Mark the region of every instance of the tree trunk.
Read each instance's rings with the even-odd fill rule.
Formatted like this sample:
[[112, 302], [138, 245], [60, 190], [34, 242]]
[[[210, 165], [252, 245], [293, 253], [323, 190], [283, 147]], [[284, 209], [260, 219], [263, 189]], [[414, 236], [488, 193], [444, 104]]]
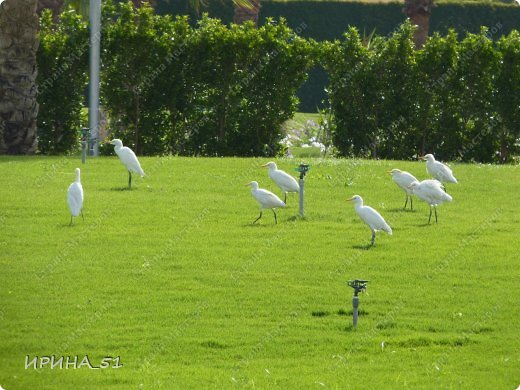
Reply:
[[37, 73], [36, 60], [36, 54], [39, 42], [37, 34], [38, 30], [37, 0], [6, 0], [0, 4], [0, 154], [26, 154], [33, 153], [37, 150], [36, 123], [38, 111], [36, 77]]
[[414, 41], [416, 49], [420, 49], [425, 43], [428, 37], [429, 27], [429, 21], [432, 10], [434, 6], [434, 0], [405, 0], [405, 7], [403, 10], [405, 14], [417, 28], [414, 34]]
[[234, 17], [233, 22], [236, 24], [242, 24], [248, 21], [252, 21], [256, 26], [258, 23], [259, 15], [261, 4], [261, 0], [249, 0], [249, 5], [238, 4], [241, 2], [234, 1]]

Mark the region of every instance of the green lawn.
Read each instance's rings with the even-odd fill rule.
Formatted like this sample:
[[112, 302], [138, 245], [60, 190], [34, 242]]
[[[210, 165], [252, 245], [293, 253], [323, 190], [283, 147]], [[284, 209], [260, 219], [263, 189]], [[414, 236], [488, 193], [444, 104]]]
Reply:
[[[71, 228], [65, 196], [79, 158], [0, 157], [0, 219], [0, 385], [7, 390], [20, 389], [120, 388], [124, 389], [281, 388], [486, 388], [515, 389], [520, 383], [520, 293], [518, 255], [520, 248], [520, 166], [452, 165], [460, 184], [447, 187], [454, 201], [439, 208], [439, 224], [427, 225], [428, 206], [415, 199], [415, 212], [401, 211], [405, 196], [385, 172], [397, 166], [425, 179], [425, 163], [417, 162], [310, 159], [311, 169], [306, 181], [306, 218], [297, 218], [297, 196], [290, 194], [287, 209], [278, 211], [278, 226], [268, 210], [259, 225], [251, 225], [259, 211], [245, 183], [253, 180], [280, 194], [259, 165], [267, 159], [213, 158], [140, 158], [148, 177], [134, 180], [135, 189], [126, 191], [127, 175], [117, 158], [90, 159], [81, 169], [85, 193], [84, 222], [79, 218]], [[88, 357], [94, 367], [105, 357], [119, 357], [120, 368], [92, 369], [25, 368], [25, 358], [46, 355]], [[364, 197], [365, 203], [379, 210], [393, 228], [394, 235], [378, 234], [375, 247], [366, 250], [371, 234], [346, 200], [356, 193]], [[357, 331], [350, 326], [352, 289], [345, 282], [356, 277], [370, 280], [367, 294], [361, 295], [361, 314]], [[278, 160], [279, 167], [291, 173], [299, 161]]]

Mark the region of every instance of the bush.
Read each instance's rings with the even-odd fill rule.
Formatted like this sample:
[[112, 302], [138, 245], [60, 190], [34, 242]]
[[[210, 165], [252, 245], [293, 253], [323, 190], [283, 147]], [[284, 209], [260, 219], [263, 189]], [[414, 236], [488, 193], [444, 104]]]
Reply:
[[258, 29], [251, 24], [227, 27], [218, 20], [204, 17], [195, 28], [189, 25], [186, 18], [178, 18], [173, 21], [168, 17], [155, 16], [149, 7], [133, 8], [130, 2], [116, 5], [109, 3], [104, 8], [105, 41], [103, 52], [103, 83], [102, 96], [112, 118], [111, 127], [114, 133], [135, 149], [138, 154], [176, 153], [198, 155], [276, 155], [281, 137], [281, 124], [293, 115], [297, 107], [296, 92], [305, 79], [312, 62], [313, 45], [290, 30], [283, 20], [279, 22], [270, 21]]
[[430, 152], [442, 159], [489, 162], [509, 160], [514, 152], [519, 135], [515, 125], [520, 119], [518, 92], [520, 84], [520, 37], [516, 31], [496, 42], [490, 38], [491, 32], [483, 27], [479, 34], [468, 33], [460, 43], [454, 30], [444, 37], [435, 33], [421, 50], [412, 50], [412, 27], [406, 22], [388, 39], [377, 37], [370, 42], [364, 42], [355, 28], [349, 29], [343, 40], [323, 45], [322, 62], [330, 77], [329, 96], [335, 122], [334, 142], [340, 154], [398, 159], [404, 159]]
[[[306, 27], [301, 32], [302, 37], [311, 38], [319, 41], [341, 39], [345, 31], [350, 27], [356, 27], [363, 35], [374, 31], [381, 36], [390, 36], [405, 19], [402, 1], [374, 3], [345, 1], [319, 1], [263, 1], [260, 16], [260, 25], [270, 18], [285, 18], [289, 27], [296, 29], [304, 23]], [[469, 32], [479, 34], [480, 26], [499, 27], [499, 31], [493, 35], [493, 39], [499, 39], [501, 35], [510, 33], [513, 29], [517, 28], [520, 17], [520, 8], [510, 1], [506, 4], [483, 2], [440, 2], [435, 8], [430, 19], [430, 34], [437, 32], [445, 36], [453, 28], [461, 39]], [[325, 96], [323, 91], [328, 81], [321, 69], [317, 68], [310, 71], [309, 79], [298, 93], [300, 100], [299, 110], [305, 112], [316, 112], [317, 107], [321, 107]], [[159, 14], [177, 15], [190, 13], [194, 19], [196, 15], [190, 9], [186, 0], [158, 0], [156, 9]], [[232, 2], [209, 1], [206, 9], [211, 17], [220, 18], [226, 23], [231, 23], [233, 16]]]
[[88, 32], [87, 27], [80, 17], [72, 11], [66, 11], [62, 13], [57, 24], [53, 24], [51, 11], [45, 10], [40, 20], [40, 44], [37, 56], [38, 70], [38, 100], [39, 104], [38, 125], [38, 138], [39, 152], [47, 154], [55, 154], [72, 152], [79, 147], [81, 123], [81, 110], [83, 105], [84, 93], [87, 83], [88, 45]]

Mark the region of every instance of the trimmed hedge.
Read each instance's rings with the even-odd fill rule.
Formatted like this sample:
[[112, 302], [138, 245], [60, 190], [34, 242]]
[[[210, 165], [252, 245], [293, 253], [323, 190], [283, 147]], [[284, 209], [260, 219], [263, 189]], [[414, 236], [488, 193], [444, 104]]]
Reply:
[[[350, 26], [355, 26], [362, 35], [364, 30], [368, 36], [374, 29], [377, 35], [389, 35], [404, 21], [403, 4], [399, 2], [379, 3], [345, 2], [341, 1], [263, 1], [260, 13], [260, 24], [264, 23], [266, 19], [283, 17], [291, 28], [295, 29], [303, 23], [308, 27], [300, 33], [303, 37], [312, 38], [319, 41], [339, 39]], [[478, 33], [481, 25], [490, 27], [499, 23], [503, 25], [503, 34], [509, 34], [511, 30], [520, 28], [520, 7], [513, 3], [509, 4], [468, 2], [460, 3], [443, 3], [437, 4], [433, 11], [430, 21], [430, 33], [438, 32], [445, 35], [452, 28], [462, 37], [468, 32]], [[192, 18], [198, 17], [189, 8], [186, 0], [159, 0], [156, 9], [157, 14], [188, 15]], [[216, 1], [212, 1], [206, 10], [210, 16], [221, 19], [225, 23], [231, 23], [233, 16], [233, 8], [230, 2], [223, 3]]]
[[[318, 41], [340, 39], [350, 26], [356, 27], [361, 34], [368, 36], [373, 30], [378, 35], [389, 36], [404, 21], [405, 17], [402, 11], [403, 3], [374, 3], [323, 1], [293, 1], [287, 2], [263, 1], [260, 13], [260, 25], [268, 18], [285, 18], [289, 27], [294, 29], [303, 24], [307, 27], [301, 31], [301, 36], [314, 39]], [[430, 21], [430, 33], [438, 32], [445, 36], [451, 28], [457, 31], [461, 39], [467, 32], [478, 33], [482, 25], [491, 28], [499, 24], [502, 26], [499, 32], [492, 38], [497, 39], [502, 35], [507, 35], [514, 29], [520, 29], [520, 7], [513, 4], [466, 3], [441, 3], [434, 8]], [[317, 107], [322, 107], [322, 102], [326, 97], [324, 90], [327, 80], [325, 73], [317, 67], [311, 71], [307, 82], [303, 85], [298, 94], [300, 101], [299, 110], [305, 112], [315, 112]], [[156, 10], [160, 14], [190, 14], [194, 19], [196, 15], [188, 8], [186, 0], [159, 0]], [[233, 15], [233, 9], [229, 2], [211, 1], [207, 10], [210, 16], [222, 19], [226, 23], [231, 23]]]
[[[141, 154], [177, 153], [187, 155], [217, 155], [266, 156], [278, 153], [282, 136], [281, 123], [293, 116], [297, 106], [296, 92], [305, 80], [308, 69], [317, 62], [326, 69], [330, 80], [328, 91], [333, 120], [331, 127], [334, 143], [340, 154], [380, 158], [404, 159], [433, 150], [440, 159], [508, 162], [518, 151], [520, 112], [520, 35], [516, 30], [498, 40], [494, 40], [505, 28], [500, 23], [477, 34], [467, 34], [461, 41], [454, 30], [444, 36], [435, 33], [421, 50], [414, 50], [412, 41], [413, 29], [409, 22], [402, 23], [390, 37], [374, 36], [369, 41], [352, 26], [340, 41], [316, 43], [300, 36], [308, 27], [305, 23], [292, 30], [283, 22], [269, 21], [257, 29], [252, 24], [226, 26], [219, 20], [205, 17], [195, 26], [189, 24], [187, 17], [170, 18], [153, 14], [149, 7], [133, 8], [130, 2], [116, 5], [106, 0], [103, 11], [102, 70], [102, 100], [110, 115], [110, 131]], [[63, 15], [59, 25], [54, 25], [48, 13], [42, 18], [41, 45], [38, 55], [41, 115], [39, 119], [40, 150], [45, 153], [64, 153], [77, 148], [82, 96], [86, 80], [88, 39], [85, 23], [71, 11]]]
[[311, 43], [286, 26], [284, 21], [267, 21], [259, 29], [251, 24], [226, 26], [220, 20], [204, 17], [196, 27], [189, 26], [186, 17], [173, 20], [153, 13], [150, 7], [133, 8], [131, 3], [121, 3], [116, 6], [105, 1], [103, 16], [104, 20], [104, 33], [102, 61], [102, 97], [112, 119], [111, 126], [114, 136], [121, 138], [139, 154], [177, 153], [191, 155], [221, 156], [226, 155], [255, 156], [276, 154], [280, 147], [279, 142], [283, 136], [281, 129], [282, 123], [294, 115], [298, 103], [296, 92], [304, 81], [313, 62], [311, 53], [314, 49]]
[[38, 141], [38, 148], [41, 153], [52, 154], [66, 153], [79, 147], [81, 123], [81, 110], [84, 97], [83, 93], [87, 85], [88, 47], [88, 31], [86, 23], [76, 13], [66, 11], [61, 14], [61, 24], [54, 24], [50, 10], [44, 10], [40, 20], [40, 43], [37, 55], [38, 74], [37, 78], [39, 111], [37, 123]]
[[322, 60], [330, 78], [329, 95], [335, 126], [333, 141], [341, 155], [396, 159], [407, 159], [433, 151], [440, 159], [488, 162], [508, 162], [518, 151], [518, 140], [520, 136], [517, 126], [520, 121], [520, 34], [515, 30], [498, 41], [491, 40], [492, 30], [482, 28], [479, 34], [468, 34], [459, 42], [454, 31], [445, 36], [434, 34], [421, 50], [413, 50], [413, 27], [407, 21], [388, 40], [377, 36], [367, 45], [355, 28], [350, 28], [343, 40], [324, 44]]

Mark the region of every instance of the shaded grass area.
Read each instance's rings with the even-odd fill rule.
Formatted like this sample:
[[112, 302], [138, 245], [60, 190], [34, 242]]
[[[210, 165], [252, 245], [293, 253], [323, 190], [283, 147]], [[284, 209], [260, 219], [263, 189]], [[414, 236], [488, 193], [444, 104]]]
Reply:
[[[0, 157], [0, 267], [0, 384], [5, 388], [139, 388], [228, 388], [236, 385], [267, 388], [357, 387], [356, 382], [373, 387], [450, 387], [477, 388], [483, 383], [502, 388], [516, 388], [520, 371], [518, 255], [520, 167], [456, 164], [452, 167], [460, 184], [448, 187], [454, 201], [439, 208], [439, 224], [427, 225], [428, 207], [416, 199], [414, 212], [403, 211], [404, 195], [385, 172], [392, 168], [406, 169], [421, 179], [426, 177], [424, 162], [309, 159], [311, 166], [306, 182], [306, 218], [297, 218], [298, 198], [290, 193], [287, 208], [278, 212], [278, 226], [268, 212], [258, 225], [251, 225], [259, 210], [244, 183], [257, 179], [261, 187], [280, 193], [260, 167], [264, 159], [218, 158], [140, 158], [148, 178], [135, 180], [135, 189], [126, 191], [127, 175], [117, 158], [92, 159], [81, 169], [85, 196], [85, 223], [78, 218], [70, 228], [65, 196], [80, 158], [40, 157]], [[120, 357], [121, 369], [24, 369], [25, 356], [88, 356], [94, 366], [107, 356]], [[393, 236], [378, 234], [375, 247], [367, 249], [371, 232], [362, 224], [346, 199], [357, 193], [384, 216], [394, 230]], [[351, 290], [345, 281], [357, 278], [370, 279], [367, 293], [361, 296], [359, 329], [351, 329]], [[301, 160], [276, 160], [280, 168], [292, 173]]]

